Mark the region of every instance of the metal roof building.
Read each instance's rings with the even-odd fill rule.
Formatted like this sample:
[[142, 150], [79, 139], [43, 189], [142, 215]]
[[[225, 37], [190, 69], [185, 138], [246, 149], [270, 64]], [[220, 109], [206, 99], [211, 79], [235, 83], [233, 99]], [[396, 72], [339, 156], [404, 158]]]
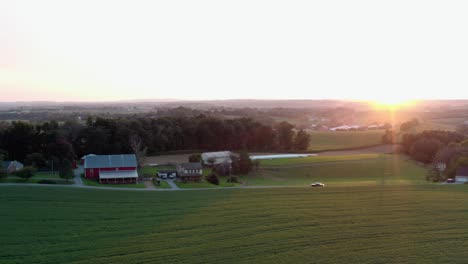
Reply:
[[98, 179], [102, 183], [136, 183], [138, 177], [137, 166], [137, 160], [135, 154], [122, 154], [120, 155], [88, 155], [84, 160], [85, 178]]
[[85, 159], [84, 168], [105, 168], [128, 167], [137, 167], [137, 160], [135, 154], [124, 154], [120, 155], [101, 155], [87, 156]]
[[238, 155], [230, 151], [220, 151], [216, 152], [206, 152], [201, 154], [202, 159], [204, 164], [211, 165], [211, 161], [213, 158], [214, 162], [214, 166], [215, 165], [226, 163], [232, 163], [231, 155], [232, 156], [236, 156]]

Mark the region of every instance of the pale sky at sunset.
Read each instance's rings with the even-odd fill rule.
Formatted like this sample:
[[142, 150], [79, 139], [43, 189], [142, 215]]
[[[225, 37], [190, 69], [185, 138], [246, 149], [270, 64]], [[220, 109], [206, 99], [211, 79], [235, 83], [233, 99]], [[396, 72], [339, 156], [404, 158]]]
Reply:
[[468, 1], [348, 1], [265, 1], [249, 0], [177, 1], [98, 1], [0, 0], [0, 101], [30, 101], [41, 100], [82, 101], [161, 98], [196, 99], [256, 98], [263, 99], [317, 99], [328, 98], [351, 99], [411, 99], [415, 98], [468, 99]]

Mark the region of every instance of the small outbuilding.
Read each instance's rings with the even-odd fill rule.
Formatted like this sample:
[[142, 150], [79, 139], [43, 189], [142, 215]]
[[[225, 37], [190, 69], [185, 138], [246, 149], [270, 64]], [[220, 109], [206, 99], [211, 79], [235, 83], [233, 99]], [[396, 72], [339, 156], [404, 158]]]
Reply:
[[468, 167], [459, 167], [457, 170], [456, 174], [455, 179], [456, 182], [463, 183], [468, 182]]
[[11, 174], [15, 172], [24, 168], [24, 165], [21, 163], [15, 160], [16, 161], [4, 161], [3, 164], [3, 169], [7, 174]]
[[227, 163], [231, 164], [232, 162], [232, 158], [233, 156], [237, 157], [238, 156], [230, 151], [219, 151], [217, 152], [206, 152], [201, 154], [203, 164], [208, 165], [215, 165]]

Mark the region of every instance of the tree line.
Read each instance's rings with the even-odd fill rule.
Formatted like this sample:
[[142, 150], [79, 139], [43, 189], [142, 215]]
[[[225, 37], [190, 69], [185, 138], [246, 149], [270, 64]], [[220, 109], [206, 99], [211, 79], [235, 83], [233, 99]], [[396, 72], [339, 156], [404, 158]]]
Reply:
[[127, 117], [115, 118], [89, 117], [86, 122], [68, 121], [60, 123], [54, 121], [35, 124], [20, 121], [9, 124], [3, 124], [0, 128], [0, 148], [6, 160], [17, 160], [40, 168], [50, 166], [54, 163], [58, 166], [90, 153], [99, 154], [139, 153], [140, 155], [183, 150], [217, 150], [276, 151], [303, 151], [309, 148], [310, 136], [303, 130], [296, 130], [294, 126], [287, 122], [283, 122], [273, 125], [265, 125], [248, 118], [222, 119], [200, 115], [195, 117], [131, 118]]
[[405, 134], [402, 136], [401, 151], [411, 157], [415, 160], [426, 164], [429, 168], [427, 175], [427, 180], [436, 182], [455, 177], [458, 168], [468, 166], [468, 141], [466, 136], [462, 133], [450, 131], [431, 130], [415, 134]]

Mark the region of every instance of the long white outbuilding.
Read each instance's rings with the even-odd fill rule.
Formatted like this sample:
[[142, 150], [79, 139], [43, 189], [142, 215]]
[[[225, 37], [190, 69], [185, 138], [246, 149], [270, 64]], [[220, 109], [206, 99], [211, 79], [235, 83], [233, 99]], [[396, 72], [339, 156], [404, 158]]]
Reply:
[[253, 155], [249, 157], [253, 160], [269, 159], [288, 158], [308, 157], [311, 156], [317, 156], [317, 154], [274, 154], [270, 155]]

